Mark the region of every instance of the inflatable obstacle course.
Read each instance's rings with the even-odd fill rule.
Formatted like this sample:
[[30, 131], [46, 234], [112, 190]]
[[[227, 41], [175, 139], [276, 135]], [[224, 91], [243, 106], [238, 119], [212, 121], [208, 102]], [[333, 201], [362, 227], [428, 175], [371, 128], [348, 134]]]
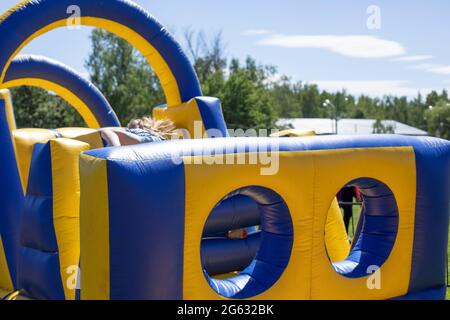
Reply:
[[[219, 99], [203, 96], [194, 70], [177, 42], [157, 20], [133, 2], [126, 0], [25, 0], [0, 17], [0, 43], [0, 147], [0, 297], [61, 300], [90, 299], [443, 299], [445, 295], [445, 271], [449, 213], [450, 142], [437, 139], [393, 136], [349, 137], [317, 137], [291, 132], [279, 133], [280, 138], [229, 138]], [[143, 54], [158, 76], [166, 95], [167, 105], [153, 109], [154, 118], [171, 120], [195, 138], [106, 149], [96, 128], [120, 125], [111, 106], [96, 87], [67, 66], [44, 57], [15, 55], [31, 40], [54, 29], [67, 26], [67, 8], [71, 5], [80, 6], [81, 24], [105, 29], [127, 40]], [[7, 88], [30, 85], [53, 91], [62, 97], [80, 113], [89, 128], [34, 129], [16, 128], [13, 104]], [[355, 240], [350, 247], [335, 196], [346, 185], [358, 186], [363, 196], [364, 206]], [[278, 170], [268, 175], [261, 174], [266, 166], [249, 160], [256, 155], [268, 157]], [[373, 272], [381, 272], [382, 287], [376, 290], [367, 285]], [[229, 238], [229, 231], [245, 230], [247, 237]]]

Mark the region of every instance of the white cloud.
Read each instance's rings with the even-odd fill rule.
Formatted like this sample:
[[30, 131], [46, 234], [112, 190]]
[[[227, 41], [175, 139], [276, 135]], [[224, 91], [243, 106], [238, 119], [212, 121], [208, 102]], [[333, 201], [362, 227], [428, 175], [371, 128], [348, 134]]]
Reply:
[[409, 85], [409, 81], [401, 80], [379, 80], [359, 81], [337, 80], [333, 81], [323, 80], [318, 80], [314, 81], [309, 81], [309, 83], [313, 83], [318, 85], [320, 89], [333, 92], [345, 90], [350, 94], [357, 95], [368, 95], [374, 97], [381, 97], [387, 95], [414, 97], [420, 92], [425, 95], [433, 90], [430, 88], [420, 88]]
[[432, 73], [436, 74], [445, 75], [450, 75], [450, 65], [427, 64], [426, 64], [421, 64], [413, 66], [412, 65], [411, 69], [421, 70]]
[[433, 56], [431, 55], [413, 55], [411, 56], [405, 56], [397, 58], [392, 59], [392, 61], [405, 62], [413, 62], [429, 60], [433, 58]]
[[251, 30], [246, 30], [241, 33], [242, 36], [258, 36], [267, 35], [273, 33], [273, 31], [264, 29], [249, 29]]
[[402, 44], [394, 41], [386, 40], [374, 36], [356, 35], [348, 35], [344, 36], [332, 35], [285, 35], [279, 34], [266, 37], [256, 43], [260, 45], [281, 47], [284, 48], [309, 48], [324, 49], [346, 56], [360, 58], [380, 58], [393, 57], [405, 55], [406, 51]]
[[435, 66], [437, 67], [430, 68], [428, 71], [436, 74], [449, 75], [450, 75], [450, 66]]

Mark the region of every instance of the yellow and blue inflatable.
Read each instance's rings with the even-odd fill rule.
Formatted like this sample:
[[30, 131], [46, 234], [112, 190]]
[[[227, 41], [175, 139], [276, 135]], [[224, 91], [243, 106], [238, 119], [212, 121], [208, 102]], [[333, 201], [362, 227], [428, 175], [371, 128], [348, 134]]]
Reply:
[[[443, 299], [445, 295], [445, 272], [449, 222], [450, 142], [433, 138], [419, 138], [388, 135], [364, 137], [317, 137], [288, 132], [272, 138], [229, 138], [219, 99], [203, 96], [194, 70], [178, 43], [150, 14], [130, 0], [25, 0], [0, 17], [0, 52], [0, 297], [61, 300], [92, 299]], [[67, 25], [67, 7], [80, 6], [80, 23], [108, 30], [127, 40], [143, 54], [158, 76], [166, 95], [167, 104], [153, 110], [156, 119], [170, 119], [197, 138], [106, 149], [96, 128], [121, 125], [107, 100], [94, 85], [63, 64], [43, 57], [16, 55], [29, 41], [53, 29]], [[80, 113], [89, 128], [32, 129], [16, 128], [13, 105], [8, 88], [30, 85], [53, 91], [65, 99]], [[353, 244], [349, 245], [335, 195], [345, 185], [358, 186], [364, 198], [364, 207]], [[224, 236], [229, 230], [249, 229], [248, 238], [232, 240]], [[260, 174], [274, 168], [270, 174]]]

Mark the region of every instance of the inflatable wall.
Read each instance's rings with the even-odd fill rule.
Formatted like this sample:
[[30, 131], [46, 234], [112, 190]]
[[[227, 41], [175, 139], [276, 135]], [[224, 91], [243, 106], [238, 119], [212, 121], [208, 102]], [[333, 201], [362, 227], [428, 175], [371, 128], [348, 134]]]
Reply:
[[[6, 36], [0, 38], [0, 297], [54, 300], [96, 299], [443, 299], [445, 295], [445, 275], [449, 214], [450, 142], [437, 139], [394, 136], [348, 137], [315, 137], [313, 133], [285, 131], [272, 138], [229, 138], [219, 99], [203, 96], [194, 69], [176, 41], [154, 17], [130, 0], [25, 0], [0, 17], [0, 33]], [[166, 104], [153, 109], [153, 118], [171, 120], [188, 134], [181, 140], [114, 148], [105, 147], [98, 128], [121, 126], [112, 107], [97, 88], [71, 68], [46, 57], [16, 55], [33, 38], [68, 24], [67, 8], [70, 4], [81, 7], [80, 24], [105, 29], [127, 40], [141, 52], [158, 75], [166, 96]], [[9, 88], [30, 85], [55, 92], [79, 112], [89, 128], [17, 128]], [[365, 200], [355, 239], [350, 246], [335, 194], [346, 185], [358, 186]]]
[[[224, 298], [293, 299], [385, 299], [402, 297], [444, 298], [449, 202], [449, 178], [450, 142], [430, 138], [411, 138], [392, 136], [375, 136], [364, 138], [330, 137], [283, 138], [278, 151], [280, 172], [271, 176], [260, 176], [261, 165], [211, 165], [206, 155], [237, 156], [236, 150], [262, 150], [273, 142], [263, 139], [211, 139], [203, 141], [182, 141], [113, 149], [101, 149], [85, 152], [81, 157], [81, 203], [82, 297], [89, 299], [215, 299]], [[219, 201], [238, 195], [250, 196], [261, 208], [261, 239], [259, 251], [250, 266], [234, 277], [224, 280], [211, 278], [205, 273], [201, 263], [201, 240], [206, 220]], [[359, 187], [364, 197], [364, 222], [359, 236], [347, 259], [332, 264], [327, 253], [324, 236], [328, 211], [337, 192], [348, 183]], [[379, 267], [382, 284], [380, 289], [371, 289], [367, 284], [373, 266]]]

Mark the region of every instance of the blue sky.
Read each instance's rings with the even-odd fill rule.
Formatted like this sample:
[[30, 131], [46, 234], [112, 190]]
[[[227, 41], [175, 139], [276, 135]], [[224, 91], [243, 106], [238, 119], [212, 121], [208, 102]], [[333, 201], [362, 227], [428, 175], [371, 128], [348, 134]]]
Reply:
[[[425, 94], [434, 89], [450, 88], [450, 43], [449, 39], [450, 21], [448, 17], [450, 2], [441, 0], [413, 1], [400, 0], [392, 1], [341, 0], [337, 1], [323, 0], [281, 0], [277, 1], [259, 0], [136, 0], [180, 38], [186, 27], [211, 32], [222, 31], [229, 55], [243, 59], [250, 54], [259, 62], [277, 66], [280, 73], [290, 76], [295, 80], [318, 83], [321, 88], [335, 91], [344, 88], [353, 94], [367, 93], [374, 96], [388, 94], [415, 96], [419, 90]], [[42, 54], [61, 61], [84, 73], [84, 62], [90, 50], [89, 27], [79, 30], [55, 30], [35, 40], [25, 48], [22, 53]], [[380, 10], [380, 29], [369, 29], [366, 22], [370, 17], [366, 10], [372, 5], [376, 5]], [[5, 11], [19, 0], [1, 0], [0, 11]]]

